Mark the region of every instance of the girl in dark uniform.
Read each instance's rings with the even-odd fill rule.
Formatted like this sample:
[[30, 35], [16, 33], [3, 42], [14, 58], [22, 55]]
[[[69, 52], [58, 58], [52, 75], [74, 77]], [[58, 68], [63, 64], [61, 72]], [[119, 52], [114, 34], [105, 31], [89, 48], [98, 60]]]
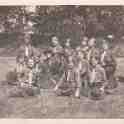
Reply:
[[105, 70], [108, 82], [108, 88], [113, 88], [117, 87], [117, 82], [115, 78], [115, 73], [117, 65], [115, 57], [109, 47], [109, 44], [106, 42], [105, 41], [102, 45], [103, 50], [101, 56], [101, 64]]

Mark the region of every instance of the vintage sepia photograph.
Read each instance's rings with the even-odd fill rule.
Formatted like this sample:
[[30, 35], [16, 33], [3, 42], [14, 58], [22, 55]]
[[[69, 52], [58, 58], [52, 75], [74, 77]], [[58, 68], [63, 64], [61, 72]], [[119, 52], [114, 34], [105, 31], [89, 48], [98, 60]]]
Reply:
[[93, 5], [54, 5], [50, 6], [40, 5], [22, 5], [20, 6], [0, 6], [0, 95], [0, 118], [14, 118], [29, 119], [33, 118], [38, 119], [105, 119], [115, 119], [124, 118], [124, 5], [113, 6], [101, 5], [97, 6]]

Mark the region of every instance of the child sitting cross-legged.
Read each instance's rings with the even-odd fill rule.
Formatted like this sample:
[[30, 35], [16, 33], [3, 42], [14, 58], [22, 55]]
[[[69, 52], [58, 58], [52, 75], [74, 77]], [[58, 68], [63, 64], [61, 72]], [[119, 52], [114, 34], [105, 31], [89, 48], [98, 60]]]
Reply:
[[10, 96], [13, 97], [19, 97], [32, 96], [36, 95], [40, 93], [40, 88], [35, 85], [37, 82], [36, 77], [37, 79], [37, 72], [35, 67], [35, 63], [33, 58], [29, 58], [26, 63], [25, 66], [21, 71], [21, 72], [18, 73], [21, 74], [17, 77], [19, 78], [18, 81], [18, 85], [11, 90], [13, 91], [10, 91]]
[[104, 69], [99, 63], [99, 57], [93, 56], [95, 57], [92, 57], [90, 62], [91, 66], [90, 64], [89, 79], [89, 83], [90, 89], [89, 93], [90, 97], [94, 99], [98, 99], [102, 98], [103, 95], [104, 97], [105, 91], [105, 87], [107, 83], [106, 78], [105, 70]]
[[21, 78], [20, 79], [20, 84], [21, 86], [25, 85], [31, 87], [35, 85], [36, 82], [37, 84], [36, 80], [37, 74], [36, 64], [33, 57], [31, 57], [27, 60], [26, 65], [22, 72], [23, 74]]
[[69, 55], [67, 59], [67, 61], [64, 73], [63, 74], [59, 81], [56, 85], [54, 89], [54, 90], [57, 94], [58, 95], [64, 95], [65, 96], [72, 95], [74, 91], [75, 87], [75, 78], [76, 80], [75, 75], [74, 64], [73, 60], [73, 56], [71, 55]]

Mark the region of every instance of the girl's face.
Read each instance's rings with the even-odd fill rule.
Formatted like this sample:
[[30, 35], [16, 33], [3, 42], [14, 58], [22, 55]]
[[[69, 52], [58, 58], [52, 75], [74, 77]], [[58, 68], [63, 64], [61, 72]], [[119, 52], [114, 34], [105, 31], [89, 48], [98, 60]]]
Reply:
[[52, 42], [53, 46], [54, 46], [58, 45], [58, 41], [54, 40], [52, 40]]
[[106, 50], [108, 50], [109, 46], [108, 48], [108, 44], [104, 43], [103, 45], [103, 49]]
[[19, 59], [19, 63], [23, 63], [24, 62], [24, 58], [22, 57], [20, 58]]
[[53, 37], [52, 40], [52, 42], [53, 46], [59, 45], [58, 44], [58, 38], [57, 37]]
[[78, 57], [82, 59], [84, 58], [84, 52], [83, 54], [80, 50], [78, 53]]
[[51, 56], [51, 54], [49, 52], [47, 55], [47, 58], [50, 58]]
[[95, 45], [95, 39], [91, 39], [90, 41], [89, 39], [88, 45], [91, 47]]
[[46, 59], [46, 55], [45, 54], [41, 54], [40, 60], [42, 61]]
[[40, 61], [40, 57], [38, 56], [36, 56], [35, 59], [36, 62], [39, 62]]
[[84, 46], [88, 45], [87, 44], [87, 41], [84, 40], [80, 43]]
[[92, 58], [91, 60], [91, 64], [94, 66], [96, 66], [98, 64], [98, 60], [96, 58]]
[[27, 35], [25, 37], [25, 44], [29, 44], [30, 42], [30, 37], [31, 36]]
[[71, 56], [70, 55], [68, 59], [70, 64], [70, 62], [73, 62], [73, 57]]
[[28, 65], [31, 69], [34, 65], [34, 60], [33, 59], [29, 59], [28, 64]]
[[66, 42], [65, 45], [66, 47], [70, 47], [70, 42]]

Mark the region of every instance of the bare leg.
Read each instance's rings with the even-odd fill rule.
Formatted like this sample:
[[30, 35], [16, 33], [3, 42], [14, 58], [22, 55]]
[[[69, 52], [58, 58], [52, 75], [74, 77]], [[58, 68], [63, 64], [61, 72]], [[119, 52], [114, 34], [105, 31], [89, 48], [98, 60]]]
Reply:
[[78, 71], [76, 74], [76, 82], [77, 88], [76, 86], [75, 96], [76, 98], [80, 98], [80, 94], [81, 84], [81, 80], [80, 73]]

